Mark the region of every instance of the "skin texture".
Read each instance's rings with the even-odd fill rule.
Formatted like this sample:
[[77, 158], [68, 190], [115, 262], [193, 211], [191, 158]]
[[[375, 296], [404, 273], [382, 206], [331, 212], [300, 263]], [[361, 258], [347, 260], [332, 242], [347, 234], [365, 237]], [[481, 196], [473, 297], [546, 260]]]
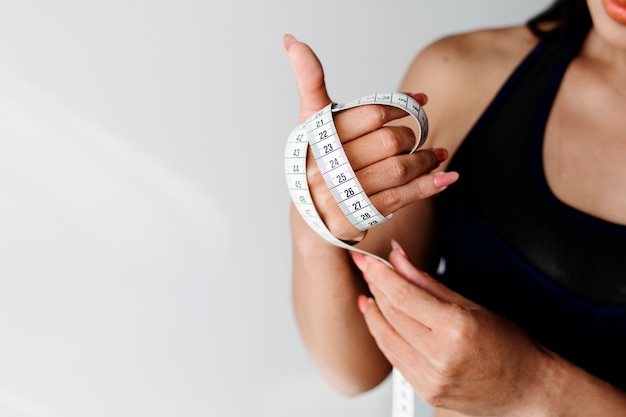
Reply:
[[367, 281], [373, 297], [360, 296], [359, 304], [369, 328], [385, 355], [403, 374], [424, 400], [433, 405], [444, 405], [451, 409], [459, 408], [472, 415], [509, 415], [511, 409], [522, 415], [534, 412], [534, 407], [548, 392], [543, 384], [545, 376], [536, 370], [549, 369], [550, 354], [526, 336], [519, 328], [448, 289], [426, 274], [413, 267], [402, 249], [397, 247], [389, 257], [397, 273], [393, 273], [384, 265], [360, 254], [354, 254], [353, 258]]
[[[398, 367], [424, 401], [438, 408], [437, 417], [468, 415], [514, 416], [626, 416], [626, 395], [537, 344], [516, 326], [438, 283], [422, 271], [432, 264], [433, 214], [432, 197], [455, 182], [459, 174], [444, 173], [449, 159], [513, 69], [538, 42], [524, 26], [485, 30], [440, 39], [416, 56], [398, 91], [422, 92], [414, 96], [427, 110], [431, 132], [422, 152], [406, 156], [414, 141], [412, 121], [383, 106], [360, 107], [340, 113], [335, 121], [349, 159], [355, 163], [355, 172], [371, 199], [382, 214], [394, 213], [393, 219], [364, 233], [357, 231], [342, 217], [313, 163], [308, 174], [316, 206], [329, 227], [341, 239], [362, 241], [358, 246], [391, 260], [394, 270], [371, 258], [350, 254], [321, 240], [292, 209], [291, 224], [293, 248], [293, 300], [298, 326], [310, 354], [329, 382], [345, 395], [354, 395], [376, 386], [387, 377], [392, 365]], [[609, 17], [601, 0], [588, 0], [596, 28], [592, 30], [579, 55], [568, 68], [547, 124], [544, 145], [544, 167], [549, 185], [558, 198], [577, 209], [618, 224], [626, 225], [626, 143], [623, 137], [626, 125], [622, 110], [626, 105], [626, 28]], [[285, 36], [285, 48], [294, 71], [301, 102], [300, 121], [332, 101], [325, 88], [323, 70], [312, 49], [291, 36]]]

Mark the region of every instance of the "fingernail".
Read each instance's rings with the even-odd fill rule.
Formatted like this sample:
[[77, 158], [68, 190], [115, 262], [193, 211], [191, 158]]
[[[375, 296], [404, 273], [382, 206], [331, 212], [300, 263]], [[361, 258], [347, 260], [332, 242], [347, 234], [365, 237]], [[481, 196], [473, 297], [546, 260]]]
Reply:
[[367, 269], [367, 259], [365, 255], [357, 252], [351, 252], [352, 258], [355, 264], [358, 268], [359, 270], [364, 271]]
[[424, 106], [428, 101], [428, 97], [426, 94], [422, 93], [413, 93], [415, 94], [411, 94], [411, 97], [420, 103], [420, 105]]
[[358, 298], [358, 307], [362, 314], [364, 314], [369, 306], [372, 302], [372, 299], [364, 295], [360, 295]]
[[408, 259], [408, 256], [406, 252], [402, 246], [394, 239], [391, 239], [391, 244], [392, 250], [397, 250], [404, 258]]
[[446, 160], [448, 157], [448, 153], [446, 149], [442, 148], [436, 148], [431, 151], [435, 154], [435, 155], [438, 162], [442, 162]]
[[459, 178], [459, 174], [453, 170], [449, 172], [438, 172], [434, 174], [433, 183], [434, 181], [435, 186], [441, 189], [445, 188], [455, 182]]
[[283, 38], [284, 45], [284, 49], [287, 51], [292, 44], [296, 42], [297, 42], [297, 40], [293, 35], [289, 34], [285, 34]]

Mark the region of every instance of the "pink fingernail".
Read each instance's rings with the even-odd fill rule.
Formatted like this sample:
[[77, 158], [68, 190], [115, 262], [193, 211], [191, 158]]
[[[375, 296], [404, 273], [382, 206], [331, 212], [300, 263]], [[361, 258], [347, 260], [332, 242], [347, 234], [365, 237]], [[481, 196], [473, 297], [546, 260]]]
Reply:
[[358, 298], [358, 307], [362, 314], [364, 314], [372, 303], [372, 299], [364, 295], [360, 295]]
[[431, 151], [435, 154], [438, 162], [442, 162], [446, 160], [448, 157], [448, 153], [446, 149], [442, 148], [436, 148]]
[[394, 239], [391, 239], [391, 244], [392, 250], [397, 250], [404, 258], [408, 259], [408, 256], [406, 252], [402, 246]]
[[459, 177], [458, 173], [454, 171], [448, 172], [438, 172], [434, 174], [433, 181], [436, 187], [442, 189], [450, 185], [456, 181]]
[[426, 94], [422, 93], [415, 93], [410, 96], [420, 103], [420, 105], [424, 106], [428, 101], [428, 97]]
[[283, 38], [284, 48], [287, 51], [292, 44], [296, 42], [297, 42], [297, 40], [293, 35], [289, 34], [285, 34]]
[[366, 310], [368, 305], [367, 298], [367, 297], [363, 295], [359, 295], [358, 298], [357, 303], [358, 301], [358, 307], [361, 313], [365, 313]]

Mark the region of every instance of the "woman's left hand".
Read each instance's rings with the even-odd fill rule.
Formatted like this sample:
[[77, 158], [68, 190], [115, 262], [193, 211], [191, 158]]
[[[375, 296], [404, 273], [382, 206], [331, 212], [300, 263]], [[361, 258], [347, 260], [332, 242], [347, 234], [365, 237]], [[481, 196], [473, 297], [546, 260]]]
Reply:
[[390, 258], [394, 271], [378, 260], [358, 253], [353, 253], [353, 259], [365, 277], [374, 298], [360, 296], [359, 305], [371, 333], [384, 354], [409, 382], [423, 401], [433, 406], [454, 410], [469, 415], [509, 416], [526, 415], [539, 415], [547, 394], [545, 384], [553, 355], [534, 341], [517, 326], [454, 292], [411, 264], [403, 249], [395, 243]]

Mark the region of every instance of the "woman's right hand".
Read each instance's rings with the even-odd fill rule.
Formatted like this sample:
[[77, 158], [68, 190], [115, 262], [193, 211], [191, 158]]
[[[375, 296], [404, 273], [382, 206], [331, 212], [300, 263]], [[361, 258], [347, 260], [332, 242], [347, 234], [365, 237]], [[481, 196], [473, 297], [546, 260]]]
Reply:
[[[334, 115], [335, 125], [346, 154], [360, 183], [371, 201], [382, 215], [386, 216], [411, 203], [435, 195], [459, 178], [456, 172], [440, 173], [431, 172], [448, 156], [444, 149], [428, 149], [409, 154], [416, 141], [415, 133], [410, 127], [399, 125], [388, 125], [388, 123], [407, 116], [406, 111], [393, 107], [373, 104], [345, 110]], [[284, 45], [294, 72], [300, 100], [299, 124], [329, 104], [331, 100], [325, 86], [323, 67], [314, 52], [306, 44], [299, 42], [291, 35], [284, 35]], [[360, 241], [366, 234], [356, 229], [343, 214], [326, 185], [310, 152], [307, 164], [307, 177], [309, 188], [317, 209], [327, 227], [339, 239], [349, 241]], [[411, 96], [423, 106], [427, 100], [425, 94], [415, 94]]]

